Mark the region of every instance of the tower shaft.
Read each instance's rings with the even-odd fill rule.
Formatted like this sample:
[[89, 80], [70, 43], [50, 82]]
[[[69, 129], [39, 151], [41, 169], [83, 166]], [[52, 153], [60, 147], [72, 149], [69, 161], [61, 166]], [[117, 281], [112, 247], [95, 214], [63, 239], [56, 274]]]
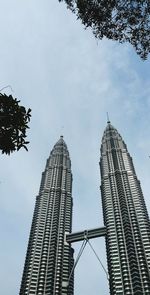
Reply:
[[31, 229], [28, 246], [20, 291], [20, 295], [32, 295], [30, 294], [39, 295], [57, 295], [55, 294], [64, 295], [73, 295], [73, 277], [72, 277], [68, 288], [67, 285], [68, 280], [73, 264], [73, 250], [70, 245], [64, 242], [66, 233], [70, 233], [72, 228], [72, 182], [71, 163], [67, 147], [62, 137], [61, 137], [54, 147], [47, 161], [45, 171], [43, 172], [39, 194], [36, 198], [36, 202], [35, 207]]
[[150, 294], [150, 223], [140, 184], [139, 180], [137, 178], [131, 157], [128, 152], [127, 148], [118, 131], [108, 122], [107, 128], [105, 129], [102, 141], [101, 150], [100, 168], [101, 172], [101, 186], [104, 222], [106, 229], [106, 244], [108, 268], [110, 279], [110, 295], [135, 295]]

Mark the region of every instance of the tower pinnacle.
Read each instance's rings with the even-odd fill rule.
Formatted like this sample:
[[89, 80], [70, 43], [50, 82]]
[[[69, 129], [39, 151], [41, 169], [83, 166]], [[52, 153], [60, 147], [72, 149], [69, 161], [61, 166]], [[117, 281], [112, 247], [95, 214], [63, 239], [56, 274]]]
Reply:
[[108, 125], [110, 122], [109, 115], [107, 111], [107, 121]]

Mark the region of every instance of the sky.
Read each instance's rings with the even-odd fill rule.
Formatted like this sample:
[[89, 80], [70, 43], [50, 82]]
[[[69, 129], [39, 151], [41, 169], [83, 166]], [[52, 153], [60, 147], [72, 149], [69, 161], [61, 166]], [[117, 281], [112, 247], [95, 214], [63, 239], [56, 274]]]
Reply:
[[[106, 40], [97, 41], [90, 30], [85, 30], [81, 23], [66, 7], [64, 3], [60, 3], [56, 0], [0, 0], [1, 7], [0, 28], [0, 89], [10, 84], [13, 91], [8, 87], [4, 92], [18, 98], [25, 107], [32, 109], [32, 117], [28, 134], [29, 144], [29, 151], [21, 150], [9, 156], [0, 155], [0, 252], [0, 277], [1, 295], [17, 295], [19, 291], [32, 217], [36, 196], [40, 187], [41, 174], [45, 167], [46, 161], [52, 148], [62, 134], [69, 150], [72, 163], [73, 181], [73, 231], [88, 229], [103, 226], [100, 190], [100, 174], [99, 169], [100, 147], [101, 140], [107, 121], [106, 113], [108, 112], [112, 124], [120, 133], [125, 141], [132, 156], [136, 171], [141, 184], [148, 210], [150, 214], [149, 184], [150, 172], [150, 126], [149, 122], [150, 108], [150, 59], [143, 62], [130, 45]], [[87, 245], [76, 267], [75, 274], [75, 295], [108, 295], [109, 291], [106, 275], [95, 256]], [[107, 267], [104, 238], [98, 238], [91, 241], [92, 245], [106, 268]], [[82, 243], [77, 243], [74, 247], [76, 256]]]

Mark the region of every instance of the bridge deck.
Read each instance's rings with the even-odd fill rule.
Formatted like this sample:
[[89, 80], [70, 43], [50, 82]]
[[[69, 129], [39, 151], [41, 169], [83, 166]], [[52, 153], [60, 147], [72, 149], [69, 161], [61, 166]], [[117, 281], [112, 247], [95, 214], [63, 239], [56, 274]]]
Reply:
[[69, 234], [66, 234], [66, 242], [70, 243], [75, 242], [81, 241], [85, 239], [89, 239], [96, 238], [103, 236], [107, 235], [106, 234], [106, 227], [100, 227], [102, 228], [98, 228], [87, 230], [82, 231]]

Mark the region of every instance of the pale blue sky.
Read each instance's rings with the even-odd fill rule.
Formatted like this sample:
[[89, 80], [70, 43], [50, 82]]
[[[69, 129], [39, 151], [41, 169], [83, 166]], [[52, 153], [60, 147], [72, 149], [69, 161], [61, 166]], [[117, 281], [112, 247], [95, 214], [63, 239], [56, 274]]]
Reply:
[[[13, 95], [20, 99], [23, 105], [32, 108], [32, 117], [29, 134], [30, 145], [28, 153], [24, 150], [9, 156], [1, 155], [0, 184], [0, 229], [1, 233], [0, 254], [0, 275], [1, 295], [18, 295], [35, 200], [40, 184], [41, 174], [44, 169], [46, 160], [53, 146], [62, 133], [68, 146], [72, 162], [74, 210], [73, 227], [74, 231], [103, 225], [100, 195], [99, 188], [100, 184], [99, 165], [99, 151], [101, 139], [106, 123], [106, 112], [109, 112], [112, 124], [116, 127], [123, 137], [133, 158], [138, 177], [141, 182], [147, 206], [150, 213], [149, 183], [150, 169], [150, 142], [149, 138], [150, 130], [149, 118], [150, 110], [150, 60], [143, 62], [136, 54], [132, 47], [105, 40], [98, 42], [94, 39], [90, 30], [86, 31], [73, 14], [65, 8], [65, 4], [61, 3], [56, 0], [0, 0], [1, 7], [0, 28], [1, 43], [0, 48], [0, 88], [10, 84], [14, 90]], [[108, 286], [105, 274], [99, 265], [96, 259], [87, 246], [75, 273], [75, 295], [108, 295]], [[91, 241], [106, 267], [104, 241], [103, 238]], [[80, 243], [75, 247], [77, 253]], [[11, 93], [8, 88], [5, 93]]]

